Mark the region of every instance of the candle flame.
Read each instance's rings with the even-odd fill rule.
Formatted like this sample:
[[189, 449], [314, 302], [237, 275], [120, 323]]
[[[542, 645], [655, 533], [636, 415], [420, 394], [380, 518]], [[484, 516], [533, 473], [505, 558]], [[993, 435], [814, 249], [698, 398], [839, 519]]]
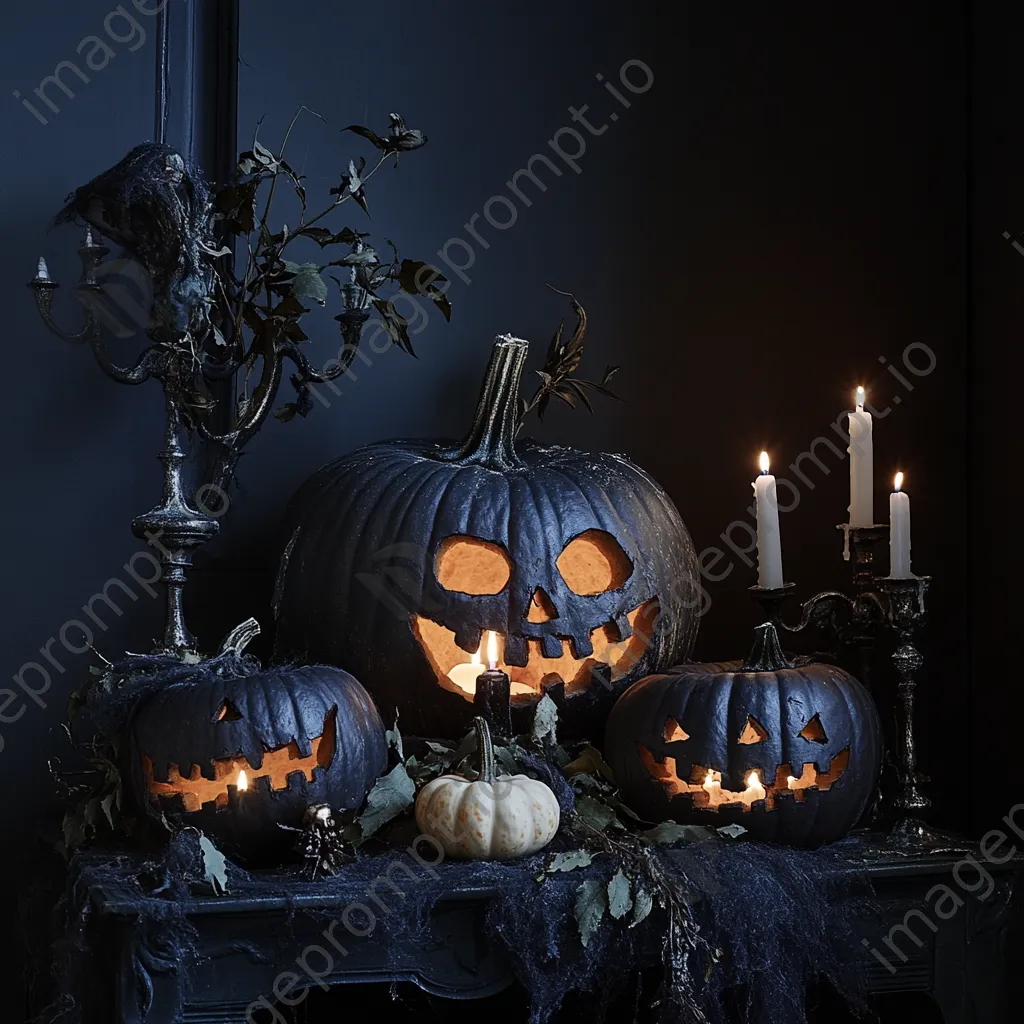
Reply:
[[747, 777], [746, 782], [747, 789], [753, 789], [760, 785], [759, 777], [756, 771], [752, 771]]
[[787, 788], [793, 789], [794, 785], [798, 780], [795, 776], [789, 775], [787, 779]]
[[238, 775], [237, 784], [237, 788], [239, 792], [246, 791], [248, 788], [248, 783], [247, 774], [244, 770], [240, 770]]
[[768, 474], [770, 463], [768, 453], [765, 451], [761, 451], [759, 461], [760, 469], [762, 474]]
[[858, 386], [856, 389], [856, 405], [863, 405], [865, 400], [865, 390], [863, 386]]
[[498, 657], [497, 638], [494, 631], [488, 631], [487, 636], [487, 654], [488, 666], [490, 670], [496, 669], [498, 664]]
[[894, 486], [894, 490], [899, 493], [901, 490], [904, 478], [904, 472], [897, 472], [895, 475]]

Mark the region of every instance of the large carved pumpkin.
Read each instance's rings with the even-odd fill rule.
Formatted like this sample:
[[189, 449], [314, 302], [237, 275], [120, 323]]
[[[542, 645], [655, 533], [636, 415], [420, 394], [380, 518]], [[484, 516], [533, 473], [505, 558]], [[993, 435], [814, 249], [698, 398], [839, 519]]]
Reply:
[[399, 707], [404, 728], [423, 734], [455, 734], [471, 721], [476, 671], [468, 666], [488, 630], [499, 637], [498, 661], [512, 680], [513, 716], [536, 703], [545, 688], [564, 698], [563, 721], [572, 729], [600, 728], [614, 695], [635, 679], [684, 659], [690, 652], [698, 620], [698, 570], [692, 542], [670, 498], [644, 471], [620, 455], [589, 453], [516, 440], [519, 380], [527, 349], [526, 341], [505, 337], [497, 340], [472, 429], [465, 442], [399, 441], [370, 445], [324, 467], [297, 493], [290, 508], [276, 594], [278, 656], [340, 664], [360, 677], [386, 711]]
[[386, 767], [387, 756], [383, 725], [372, 700], [360, 684], [346, 672], [328, 665], [264, 669], [240, 650], [254, 632], [243, 627], [235, 633], [220, 656], [197, 665], [188, 676], [157, 691], [136, 710], [130, 728], [133, 784], [138, 802], [180, 826], [193, 825], [218, 840], [222, 848], [253, 863], [272, 862], [291, 842], [290, 833], [277, 826], [299, 827], [310, 804], [325, 803], [336, 809], [359, 808], [373, 783]]
[[747, 663], [696, 664], [638, 681], [623, 695], [609, 715], [604, 752], [627, 804], [646, 819], [709, 825], [742, 824], [754, 838], [812, 847], [841, 838], [857, 823], [875, 792], [882, 752], [879, 718], [872, 697], [851, 675], [834, 666], [817, 663], [794, 669], [781, 653], [774, 626], [765, 623]]

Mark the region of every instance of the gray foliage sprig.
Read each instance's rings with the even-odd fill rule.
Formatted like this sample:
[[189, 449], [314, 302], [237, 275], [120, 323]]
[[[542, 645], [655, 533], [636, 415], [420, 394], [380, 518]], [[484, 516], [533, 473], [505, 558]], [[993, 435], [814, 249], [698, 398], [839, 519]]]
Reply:
[[[382, 256], [367, 233], [336, 221], [340, 208], [352, 201], [368, 216], [367, 184], [387, 160], [422, 147], [428, 139], [420, 130], [408, 129], [400, 115], [390, 114], [390, 130], [383, 136], [359, 124], [343, 128], [371, 142], [379, 154], [371, 167], [364, 157], [351, 158], [328, 193], [327, 204], [311, 212], [304, 178], [284, 158], [296, 122], [303, 112], [321, 116], [302, 106], [293, 117], [276, 152], [264, 145], [255, 132], [251, 147], [239, 156], [234, 180], [214, 195], [214, 215], [227, 242], [239, 257], [236, 271], [220, 270], [220, 301], [212, 319], [217, 357], [227, 369], [224, 376], [241, 369], [245, 380], [236, 401], [234, 427], [255, 419], [253, 410], [272, 401], [277, 386], [264, 375], [250, 394], [248, 379], [260, 359], [266, 369], [286, 357], [296, 366], [291, 381], [298, 398], [275, 413], [281, 420], [307, 414], [313, 406], [308, 393], [310, 385], [332, 381], [346, 371], [355, 357], [359, 336], [347, 341], [343, 351], [322, 369], [315, 369], [303, 346], [309, 339], [301, 323], [312, 305], [327, 306], [329, 290], [323, 275], [332, 267], [348, 273], [348, 281], [337, 278], [344, 309], [374, 309], [389, 337], [408, 354], [415, 355], [408, 329], [410, 321], [398, 310], [393, 298], [399, 291], [428, 298], [449, 321], [452, 307], [446, 293], [446, 279], [433, 265], [400, 257], [392, 242], [390, 256]], [[279, 185], [290, 188], [298, 202], [298, 218], [293, 225], [273, 223], [271, 217]], [[298, 259], [292, 249], [315, 245], [310, 258]]]

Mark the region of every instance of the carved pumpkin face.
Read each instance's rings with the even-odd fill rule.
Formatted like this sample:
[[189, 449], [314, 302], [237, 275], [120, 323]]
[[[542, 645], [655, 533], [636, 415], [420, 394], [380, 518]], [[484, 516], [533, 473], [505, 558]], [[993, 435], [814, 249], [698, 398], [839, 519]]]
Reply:
[[[609, 531], [593, 527], [568, 537], [563, 544], [555, 533], [551, 547], [539, 544], [546, 532], [539, 521], [517, 532], [502, 532], [503, 544], [463, 534], [446, 537], [439, 543], [434, 559], [433, 580], [427, 580], [428, 601], [437, 606], [432, 615], [413, 613], [413, 630], [441, 686], [471, 700], [476, 690], [474, 673], [452, 671], [470, 661], [466, 648], [479, 649], [483, 630], [494, 631], [498, 638], [497, 661], [510, 676], [514, 703], [533, 703], [550, 684], [563, 683], [569, 697], [584, 691], [594, 683], [593, 672], [598, 665], [612, 684], [630, 673], [643, 656], [655, 633], [660, 600], [641, 571], [633, 584], [634, 560], [643, 558], [627, 536], [621, 544]], [[575, 524], [559, 523], [563, 530], [578, 528], [581, 519], [599, 520], [593, 509], [580, 509]], [[524, 500], [515, 507], [536, 517], [537, 505]]]
[[564, 687], [564, 720], [570, 731], [599, 728], [614, 695], [634, 679], [687, 657], [696, 631], [699, 575], [691, 540], [669, 497], [645, 472], [621, 456], [514, 441], [518, 383], [526, 342], [505, 338], [497, 343], [473, 429], [461, 447], [431, 442], [394, 442], [367, 447], [322, 469], [293, 500], [278, 585], [278, 656], [331, 661], [356, 671], [385, 708], [399, 707], [405, 727], [420, 734], [452, 734], [468, 723], [487, 632], [496, 634], [498, 663], [511, 677], [513, 704], [526, 712], [550, 686]]
[[856, 824], [874, 793], [881, 757], [880, 725], [872, 699], [854, 678], [833, 665], [784, 666], [758, 671], [733, 663], [685, 666], [678, 674], [654, 676], [640, 681], [624, 694], [609, 717], [605, 752], [628, 805], [646, 818], [715, 825], [738, 822], [757, 838], [813, 847], [839, 838]]
[[381, 721], [370, 698], [356, 680], [341, 670], [323, 666], [278, 669], [238, 675], [221, 665], [211, 670], [200, 664], [191, 678], [158, 691], [137, 710], [131, 729], [135, 784], [139, 800], [181, 825], [190, 824], [217, 838], [228, 851], [247, 855], [250, 861], [273, 856], [287, 841], [288, 833], [278, 828], [278, 823], [298, 827], [309, 804], [326, 803], [338, 809], [359, 807], [371, 785], [386, 767], [386, 748]]

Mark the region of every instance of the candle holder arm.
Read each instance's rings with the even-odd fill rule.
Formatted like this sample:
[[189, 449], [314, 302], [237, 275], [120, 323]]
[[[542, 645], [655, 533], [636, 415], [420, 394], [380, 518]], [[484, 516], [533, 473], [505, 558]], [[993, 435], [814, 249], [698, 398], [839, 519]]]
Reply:
[[78, 250], [84, 267], [82, 277], [75, 290], [84, 308], [84, 325], [77, 331], [70, 332], [60, 328], [53, 311], [53, 294], [60, 285], [51, 278], [44, 259], [40, 257], [36, 276], [27, 284], [32, 290], [40, 317], [48, 329], [63, 341], [75, 344], [88, 343], [99, 366], [107, 376], [119, 383], [135, 385], [143, 382], [158, 374], [165, 354], [161, 345], [149, 345], [132, 365], [126, 367], [116, 364], [108, 354], [103, 334], [103, 326], [92, 310], [93, 305], [102, 297], [103, 289], [96, 279], [96, 268], [102, 256], [96, 253], [107, 254], [108, 248], [93, 243], [90, 231], [85, 244]]

